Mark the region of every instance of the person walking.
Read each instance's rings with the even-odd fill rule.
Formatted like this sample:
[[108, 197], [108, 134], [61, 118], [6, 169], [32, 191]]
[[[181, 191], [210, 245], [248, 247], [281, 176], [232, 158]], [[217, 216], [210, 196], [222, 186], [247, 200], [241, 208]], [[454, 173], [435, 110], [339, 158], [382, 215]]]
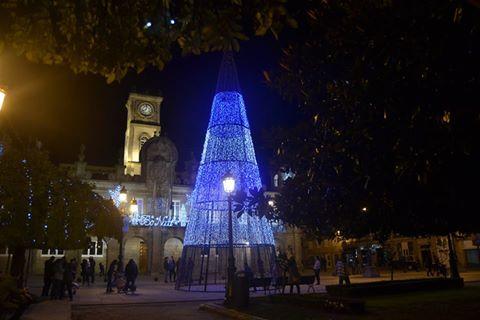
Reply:
[[321, 265], [321, 261], [319, 257], [320, 256], [316, 256], [315, 261], [313, 267], [314, 272], [315, 274], [315, 278], [317, 282], [317, 283], [315, 284], [320, 285], [320, 275]]
[[89, 269], [89, 277], [90, 283], [94, 284], [95, 280], [95, 267], [96, 263], [93, 257], [89, 257], [89, 264], [90, 268]]
[[105, 278], [105, 268], [103, 263], [101, 261], [99, 264], [99, 276]]
[[434, 276], [433, 269], [432, 259], [430, 257], [428, 258], [427, 258], [425, 262], [425, 266], [427, 273], [427, 277], [432, 276], [432, 277]]
[[81, 264], [81, 268], [82, 284], [84, 287], [85, 283], [86, 283], [88, 287], [90, 284], [89, 279], [90, 281], [90, 268], [89, 261], [85, 259], [83, 259]]
[[112, 291], [113, 281], [116, 271], [117, 266], [118, 268], [118, 262], [117, 260], [113, 260], [110, 265], [107, 272], [107, 284], [106, 293], [111, 293]]
[[45, 261], [44, 266], [44, 285], [42, 291], [42, 296], [49, 296], [50, 290], [52, 284], [53, 272], [53, 267], [55, 258], [53, 256], [49, 258], [49, 259]]
[[130, 259], [125, 268], [126, 283], [125, 290], [127, 292], [129, 288], [133, 293], [136, 289], [135, 284], [136, 279], [138, 275], [138, 268], [134, 260]]
[[189, 256], [187, 263], [187, 281], [188, 285], [190, 285], [193, 279], [193, 270], [195, 265], [194, 260], [190, 257]]
[[257, 261], [258, 272], [261, 279], [265, 278], [265, 269], [263, 260], [262, 260], [260, 256], [257, 260]]
[[321, 258], [321, 265], [323, 272], [327, 272], [327, 261], [323, 255]]
[[176, 280], [176, 264], [173, 256], [171, 256], [169, 262], [169, 279], [171, 283], [173, 277], [173, 282], [177, 281]]
[[73, 281], [76, 281], [77, 272], [78, 268], [78, 264], [76, 258], [72, 258], [70, 261], [72, 274], [73, 278]]
[[344, 282], [347, 286], [351, 284], [350, 283], [349, 277], [346, 271], [344, 263], [341, 259], [338, 259], [335, 267], [336, 273], [339, 278], [339, 285], [343, 285]]
[[51, 292], [51, 299], [60, 299], [63, 286], [62, 283], [63, 279], [64, 267], [64, 258], [63, 258], [55, 260], [53, 266], [53, 286]]
[[297, 293], [300, 294], [300, 280], [301, 276], [299, 272], [295, 258], [292, 256], [288, 261], [288, 271], [289, 275], [290, 291], [291, 295], [293, 292], [293, 286], [296, 286], [297, 290]]
[[169, 261], [168, 257], [165, 257], [164, 260], [163, 264], [164, 274], [164, 282], [167, 283], [168, 283], [169, 269]]
[[65, 261], [64, 267], [63, 280], [63, 284], [60, 296], [60, 299], [63, 299], [64, 294], [65, 290], [66, 289], [68, 293], [69, 299], [71, 302], [73, 299], [73, 295], [72, 290], [74, 277], [73, 274], [72, 266], [72, 262], [69, 262], [69, 263]]

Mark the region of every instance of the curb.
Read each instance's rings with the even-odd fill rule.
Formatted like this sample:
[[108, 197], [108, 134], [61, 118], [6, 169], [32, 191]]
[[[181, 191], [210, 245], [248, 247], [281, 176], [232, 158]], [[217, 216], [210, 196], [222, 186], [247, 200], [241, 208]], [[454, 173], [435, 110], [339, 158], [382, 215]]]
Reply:
[[219, 305], [209, 304], [202, 304], [199, 306], [199, 310], [217, 314], [228, 317], [228, 318], [242, 320], [266, 320], [266, 319], [259, 317], [240, 312], [236, 310], [227, 308]]

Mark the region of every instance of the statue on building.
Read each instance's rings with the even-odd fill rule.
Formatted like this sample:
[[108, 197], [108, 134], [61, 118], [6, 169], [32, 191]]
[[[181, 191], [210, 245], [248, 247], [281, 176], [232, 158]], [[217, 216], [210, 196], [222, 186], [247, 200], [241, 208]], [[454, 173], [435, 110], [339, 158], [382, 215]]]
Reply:
[[[171, 192], [174, 182], [176, 165], [178, 160], [178, 152], [173, 142], [168, 138], [164, 136], [156, 136], [146, 141], [142, 149], [140, 155], [142, 176], [146, 183], [148, 189], [152, 191], [152, 198], [157, 200], [161, 198], [162, 208], [165, 212], [153, 212], [157, 214], [166, 214], [170, 206], [171, 198]], [[153, 211], [157, 206], [153, 205]]]

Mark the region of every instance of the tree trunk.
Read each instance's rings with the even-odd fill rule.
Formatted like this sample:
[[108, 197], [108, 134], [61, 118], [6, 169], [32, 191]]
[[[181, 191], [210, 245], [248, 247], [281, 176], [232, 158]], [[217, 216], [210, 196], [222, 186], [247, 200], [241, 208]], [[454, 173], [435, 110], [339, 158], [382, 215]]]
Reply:
[[455, 247], [455, 245], [453, 241], [453, 235], [449, 232], [447, 239], [448, 239], [449, 255], [449, 260], [450, 268], [451, 278], [456, 279], [460, 278], [459, 272], [458, 269], [458, 262]]
[[26, 248], [21, 246], [18, 246], [13, 248], [13, 253], [11, 262], [10, 275], [17, 279], [17, 284], [20, 289], [23, 285], [24, 270], [25, 262], [25, 256]]

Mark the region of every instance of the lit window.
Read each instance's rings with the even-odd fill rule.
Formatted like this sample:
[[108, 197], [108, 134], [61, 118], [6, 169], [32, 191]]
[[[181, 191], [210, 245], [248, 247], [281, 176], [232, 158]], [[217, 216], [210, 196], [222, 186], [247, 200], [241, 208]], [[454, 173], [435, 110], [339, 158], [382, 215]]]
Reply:
[[91, 241], [87, 247], [87, 248], [84, 249], [82, 253], [82, 256], [88, 257], [93, 256], [103, 256], [103, 249], [105, 246], [104, 241]]
[[62, 249], [42, 249], [41, 254], [43, 256], [63, 256], [64, 254], [64, 250]]

